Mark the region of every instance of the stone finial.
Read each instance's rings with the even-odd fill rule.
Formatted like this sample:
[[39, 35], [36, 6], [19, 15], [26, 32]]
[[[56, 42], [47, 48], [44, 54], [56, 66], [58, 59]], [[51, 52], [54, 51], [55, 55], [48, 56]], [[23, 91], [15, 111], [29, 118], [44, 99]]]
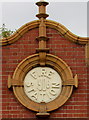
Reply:
[[45, 19], [50, 15], [46, 14], [46, 5], [50, 4], [49, 3], [42, 0], [36, 3], [36, 4], [39, 8], [39, 14], [36, 15], [36, 17], [38, 17], [40, 19], [42, 17]]
[[40, 0], [40, 1], [36, 3], [36, 5], [41, 6], [41, 5], [45, 6], [49, 4], [49, 3], [43, 0]]

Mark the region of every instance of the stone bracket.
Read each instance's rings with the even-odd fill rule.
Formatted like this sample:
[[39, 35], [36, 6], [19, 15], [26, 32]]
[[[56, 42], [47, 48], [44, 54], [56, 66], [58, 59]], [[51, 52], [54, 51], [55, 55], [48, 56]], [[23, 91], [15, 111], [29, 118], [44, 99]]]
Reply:
[[12, 79], [10, 75], [8, 77], [8, 88], [11, 88], [13, 86], [23, 87], [23, 83], [18, 80]]
[[39, 62], [40, 66], [45, 66], [46, 62], [46, 52], [39, 52]]
[[50, 116], [50, 113], [37, 113], [36, 116], [42, 118], [46, 118]]
[[69, 80], [63, 81], [63, 85], [74, 85], [77, 89], [78, 85], [78, 78], [77, 73], [74, 78]]
[[39, 113], [36, 114], [37, 117], [49, 117], [50, 115], [50, 113], [47, 113], [46, 106], [46, 104], [47, 103], [43, 102], [39, 104]]

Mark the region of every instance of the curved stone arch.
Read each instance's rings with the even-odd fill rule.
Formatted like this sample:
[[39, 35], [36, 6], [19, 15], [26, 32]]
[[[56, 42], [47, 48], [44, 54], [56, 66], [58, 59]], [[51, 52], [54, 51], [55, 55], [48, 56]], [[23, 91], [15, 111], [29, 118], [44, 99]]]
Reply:
[[[56, 109], [60, 107], [68, 100], [72, 93], [73, 87], [74, 83], [75, 85], [71, 69], [69, 67], [63, 60], [53, 55], [49, 54], [47, 54], [46, 61], [46, 66], [49, 66], [56, 70], [61, 76], [62, 80], [62, 85], [63, 85], [61, 93], [56, 99], [52, 101], [45, 104], [46, 110], [49, 112]], [[23, 83], [25, 76], [28, 72], [29, 71], [35, 67], [39, 66], [39, 54], [35, 54], [26, 58], [20, 63], [19, 64], [14, 72], [12, 81], [11, 81], [14, 93], [16, 97], [22, 105], [23, 105], [29, 109], [37, 112], [39, 111], [39, 107], [41, 106], [42, 107], [40, 104], [33, 101], [28, 98], [25, 93], [23, 87]], [[67, 82], [68, 84], [63, 84]], [[73, 82], [73, 84], [71, 84], [69, 83]]]
[[[45, 20], [46, 26], [50, 28], [52, 28], [58, 31], [59, 33], [60, 34], [69, 40], [75, 43], [80, 44], [87, 44], [89, 41], [89, 37], [80, 37], [76, 35], [69, 31], [66, 27], [61, 24], [54, 21], [49, 20]], [[39, 27], [40, 20], [39, 22], [39, 20], [35, 20], [35, 21], [30, 22], [24, 25], [20, 28], [12, 35], [8, 37], [1, 40], [0, 41], [0, 45], [8, 45], [13, 43], [19, 39], [21, 37], [27, 32], [32, 29]]]

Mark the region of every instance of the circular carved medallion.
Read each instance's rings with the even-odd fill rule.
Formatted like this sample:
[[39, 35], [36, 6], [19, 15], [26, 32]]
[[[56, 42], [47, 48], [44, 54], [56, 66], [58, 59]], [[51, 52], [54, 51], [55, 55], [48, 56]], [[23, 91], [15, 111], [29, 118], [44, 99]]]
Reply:
[[60, 75], [53, 69], [49, 67], [37, 67], [35, 68], [34, 68], [26, 74], [24, 81], [24, 90], [26, 94], [29, 98], [35, 102], [39, 103], [43, 102], [47, 103], [53, 100], [58, 97], [61, 92], [62, 86], [62, 81]]
[[45, 67], [43, 67], [39, 66], [39, 54], [35, 54], [35, 55], [30, 56], [25, 59], [19, 64], [14, 72], [13, 77], [14, 82], [18, 80], [18, 83], [15, 83], [13, 86], [13, 90], [16, 97], [20, 102], [22, 104], [29, 109], [33, 110], [34, 111], [39, 111], [41, 104], [42, 103], [43, 103], [44, 101], [47, 112], [54, 110], [62, 106], [69, 98], [72, 92], [74, 83], [72, 73], [70, 69], [66, 63], [61, 59], [53, 55], [49, 54], [46, 55], [46, 63]]

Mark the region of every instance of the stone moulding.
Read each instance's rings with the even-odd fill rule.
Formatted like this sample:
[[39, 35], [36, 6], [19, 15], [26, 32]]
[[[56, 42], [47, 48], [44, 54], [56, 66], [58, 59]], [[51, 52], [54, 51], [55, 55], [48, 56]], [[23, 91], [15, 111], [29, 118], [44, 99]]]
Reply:
[[[73, 86], [78, 87], [78, 80], [76, 75], [76, 80], [75, 77], [73, 79], [73, 75], [71, 70], [69, 66], [61, 59], [53, 55], [49, 54], [47, 54], [46, 61], [46, 66], [49, 66], [57, 71], [60, 75], [62, 79], [62, 85], [63, 85], [61, 94], [53, 101], [50, 102], [45, 104], [45, 105], [47, 112], [49, 112], [56, 109], [60, 107], [68, 100], [71, 95], [73, 90]], [[26, 58], [20, 63], [19, 64], [16, 68], [16, 70], [15, 70], [12, 78], [11, 79], [9, 75], [8, 86], [8, 88], [12, 87], [15, 95], [17, 99], [18, 99], [20, 103], [29, 109], [37, 112], [39, 111], [39, 107], [44, 107], [42, 106], [38, 103], [35, 102], [29, 99], [26, 95], [24, 91], [24, 86], [23, 88], [24, 82], [23, 84], [25, 76], [32, 68], [39, 66], [39, 54], [35, 54]]]
[[[80, 44], [87, 44], [89, 40], [89, 37], [80, 37], [76, 35], [69, 31], [66, 27], [61, 24], [54, 21], [49, 20], [45, 20], [46, 25], [48, 28], [52, 28], [58, 31], [59, 33], [60, 34], [69, 40], [75, 43]], [[5, 45], [9, 45], [15, 42], [27, 32], [32, 29], [39, 27], [40, 20], [39, 22], [39, 20], [35, 20], [35, 21], [30, 22], [24, 25], [20, 28], [12, 35], [6, 38], [0, 40], [0, 45], [3, 45], [1, 46]]]
[[89, 67], [89, 42], [88, 42], [85, 47], [85, 56], [86, 58], [85, 57], [86, 63]]

